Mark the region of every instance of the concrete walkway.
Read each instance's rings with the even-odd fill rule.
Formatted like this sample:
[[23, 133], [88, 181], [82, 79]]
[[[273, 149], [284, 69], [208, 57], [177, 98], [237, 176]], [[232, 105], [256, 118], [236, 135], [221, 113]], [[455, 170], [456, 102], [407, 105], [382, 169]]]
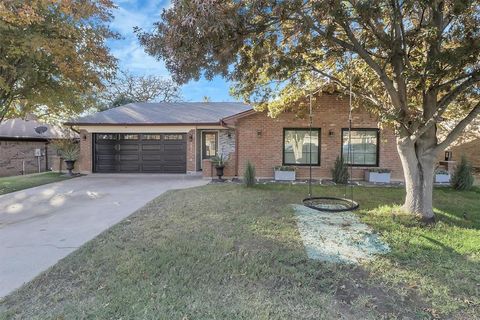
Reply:
[[29, 281], [86, 242], [143, 206], [149, 201], [168, 190], [186, 188], [203, 185], [208, 182], [199, 177], [183, 175], [135, 174], [95, 174], [37, 187], [0, 196], [0, 298]]

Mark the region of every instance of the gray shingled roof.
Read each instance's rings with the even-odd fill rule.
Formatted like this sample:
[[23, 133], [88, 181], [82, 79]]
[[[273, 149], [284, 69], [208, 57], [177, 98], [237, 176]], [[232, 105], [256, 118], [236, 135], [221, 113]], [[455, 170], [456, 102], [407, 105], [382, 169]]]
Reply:
[[252, 109], [252, 107], [246, 104], [237, 102], [180, 102], [176, 103], [132, 103], [122, 106], [76, 119], [67, 124], [78, 124], [187, 124], [218, 123], [222, 119]]
[[[0, 123], [0, 138], [33, 139], [59, 139], [66, 138], [70, 133], [57, 126], [54, 126], [40, 122], [36, 120], [28, 120], [17, 118], [5, 120]], [[35, 130], [40, 127], [44, 127], [45, 128], [43, 133], [39, 133], [43, 129]], [[75, 136], [73, 133], [71, 137]]]

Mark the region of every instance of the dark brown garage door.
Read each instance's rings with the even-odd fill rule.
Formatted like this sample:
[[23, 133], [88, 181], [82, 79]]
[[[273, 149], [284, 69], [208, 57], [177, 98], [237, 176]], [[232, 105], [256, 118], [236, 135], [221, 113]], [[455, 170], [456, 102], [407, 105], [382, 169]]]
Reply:
[[94, 134], [94, 168], [95, 172], [120, 172], [133, 173], [137, 172], [166, 173], [186, 173], [186, 134], [172, 133], [153, 133], [143, 134], [131, 133], [127, 134], [111, 133], [105, 134]]

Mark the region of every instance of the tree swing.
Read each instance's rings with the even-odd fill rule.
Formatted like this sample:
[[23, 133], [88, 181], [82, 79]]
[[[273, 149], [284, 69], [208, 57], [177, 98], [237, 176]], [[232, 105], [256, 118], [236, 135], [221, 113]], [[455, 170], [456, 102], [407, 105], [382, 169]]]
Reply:
[[[352, 211], [359, 208], [359, 204], [353, 200], [353, 185], [352, 180], [353, 166], [350, 166], [350, 175], [349, 180], [345, 187], [344, 197], [335, 197], [319, 196], [317, 197], [312, 195], [312, 126], [313, 122], [312, 99], [312, 95], [320, 91], [317, 91], [309, 94], [309, 132], [310, 136], [309, 151], [310, 155], [309, 172], [309, 180], [308, 197], [303, 199], [304, 206], [320, 211], [331, 212], [337, 212]], [[349, 120], [348, 134], [349, 138], [348, 140], [347, 159], [352, 160], [353, 153], [351, 143], [352, 115], [352, 90], [351, 77], [350, 75], [349, 92]], [[347, 199], [348, 187], [350, 184], [350, 197]]]

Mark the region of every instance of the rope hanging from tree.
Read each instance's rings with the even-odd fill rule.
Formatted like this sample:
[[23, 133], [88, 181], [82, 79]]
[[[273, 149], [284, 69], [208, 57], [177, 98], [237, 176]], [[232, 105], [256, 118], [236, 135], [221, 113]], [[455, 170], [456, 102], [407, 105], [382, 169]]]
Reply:
[[[358, 203], [354, 201], [353, 185], [352, 180], [353, 170], [353, 166], [350, 166], [350, 178], [347, 184], [345, 184], [345, 188], [344, 197], [314, 197], [312, 193], [312, 133], [313, 119], [312, 96], [317, 92], [309, 93], [309, 174], [308, 198], [303, 199], [303, 204], [307, 207], [320, 211], [335, 212], [351, 211], [358, 209], [359, 205]], [[352, 122], [352, 85], [351, 72], [349, 72], [349, 110], [348, 123], [349, 121], [348, 133], [347, 158], [350, 163], [353, 159], [353, 153], [351, 140]], [[347, 199], [348, 187], [350, 185], [350, 197]]]

